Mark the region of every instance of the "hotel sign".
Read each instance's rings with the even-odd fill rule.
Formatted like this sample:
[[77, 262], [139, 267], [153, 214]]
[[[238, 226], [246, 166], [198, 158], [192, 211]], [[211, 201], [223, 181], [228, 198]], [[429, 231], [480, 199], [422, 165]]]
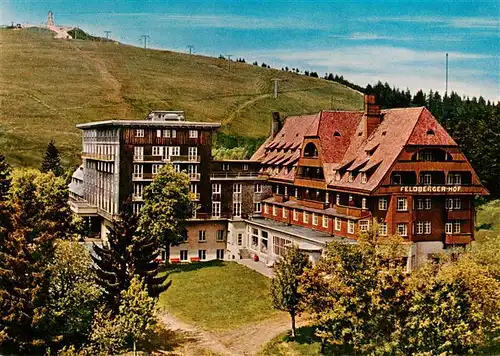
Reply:
[[401, 186], [400, 189], [401, 192], [414, 193], [456, 193], [461, 191], [461, 186], [456, 185], [454, 186]]

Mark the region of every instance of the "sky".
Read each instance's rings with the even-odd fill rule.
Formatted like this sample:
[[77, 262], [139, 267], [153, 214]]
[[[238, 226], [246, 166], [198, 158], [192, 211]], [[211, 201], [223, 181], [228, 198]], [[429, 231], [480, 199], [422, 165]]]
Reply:
[[233, 58], [244, 57], [247, 62], [262, 61], [276, 68], [288, 67], [317, 72], [322, 76], [326, 73], [338, 74], [358, 85], [387, 81], [392, 86], [409, 89], [414, 93], [419, 89], [445, 92], [445, 54], [449, 52], [449, 89], [468, 96], [482, 96], [490, 100], [500, 100], [500, 0], [487, 1], [471, 0], [398, 1], [356, 0], [352, 1], [242, 0], [182, 0], [90, 0], [80, 1], [58, 0], [0, 0], [1, 11], [0, 24], [8, 24], [12, 22], [39, 24], [46, 21], [48, 10], [53, 11], [56, 25], [77, 26], [94, 35], [104, 36], [105, 29], [111, 31], [110, 36], [118, 41], [139, 46], [141, 42], [141, 35], [150, 35], [149, 47], [185, 52], [193, 44], [195, 53], [207, 55], [232, 54]]

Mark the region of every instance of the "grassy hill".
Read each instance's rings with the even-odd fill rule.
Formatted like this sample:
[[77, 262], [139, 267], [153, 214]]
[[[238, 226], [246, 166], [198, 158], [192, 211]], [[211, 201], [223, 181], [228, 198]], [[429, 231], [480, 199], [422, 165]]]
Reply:
[[[81, 147], [80, 132], [74, 126], [82, 122], [115, 119], [141, 119], [152, 109], [184, 110], [188, 120], [219, 121], [223, 123], [222, 132], [243, 136], [261, 137], [268, 135], [270, 111], [279, 111], [286, 115], [305, 113], [331, 108], [349, 110], [362, 108], [362, 95], [339, 84], [285, 72], [232, 62], [229, 72], [228, 62], [222, 59], [157, 50], [149, 50], [117, 43], [76, 40], [56, 40], [48, 33], [36, 30], [11, 30], [1, 29], [0, 34], [0, 148], [11, 164], [23, 166], [38, 166], [48, 141], [53, 138], [61, 151], [66, 164], [78, 164]], [[273, 85], [271, 78], [281, 78], [279, 99], [273, 99]]]

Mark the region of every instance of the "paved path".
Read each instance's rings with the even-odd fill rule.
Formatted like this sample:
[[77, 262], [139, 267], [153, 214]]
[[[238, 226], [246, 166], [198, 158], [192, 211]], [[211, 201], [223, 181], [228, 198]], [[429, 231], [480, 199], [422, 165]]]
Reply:
[[267, 277], [272, 278], [273, 276], [273, 269], [268, 267], [262, 262], [256, 262], [252, 260], [254, 259], [239, 259], [234, 261], [256, 271]]
[[[216, 334], [202, 330], [192, 325], [180, 321], [171, 314], [167, 312], [163, 312], [160, 317], [161, 321], [172, 331], [178, 334], [182, 334], [182, 339], [179, 343], [180, 345], [175, 351], [187, 356], [197, 356], [203, 351], [208, 351], [218, 355], [229, 356], [253, 356], [257, 354], [263, 345], [264, 345], [276, 336], [290, 329], [290, 320], [288, 314], [283, 313], [276, 317], [252, 324], [245, 325], [233, 331], [223, 332]], [[305, 319], [297, 318], [297, 327], [308, 324]]]

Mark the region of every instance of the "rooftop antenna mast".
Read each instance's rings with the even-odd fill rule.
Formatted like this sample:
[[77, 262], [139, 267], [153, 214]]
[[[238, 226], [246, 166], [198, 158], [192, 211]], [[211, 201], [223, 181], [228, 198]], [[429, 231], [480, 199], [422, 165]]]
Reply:
[[106, 39], [109, 39], [109, 34], [112, 32], [108, 30], [105, 30], [104, 32], [106, 35]]
[[447, 96], [448, 90], [448, 53], [446, 53], [446, 77], [445, 92], [445, 96]]

